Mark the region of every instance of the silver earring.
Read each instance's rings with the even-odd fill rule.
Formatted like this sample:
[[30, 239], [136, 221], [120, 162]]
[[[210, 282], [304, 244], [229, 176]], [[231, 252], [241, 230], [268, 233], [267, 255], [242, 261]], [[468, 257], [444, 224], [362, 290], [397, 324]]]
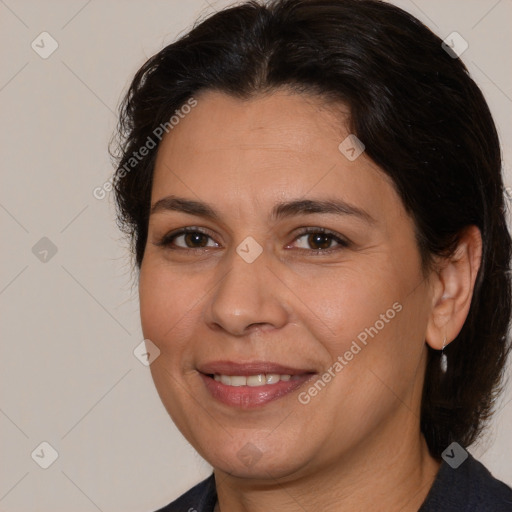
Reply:
[[446, 373], [448, 365], [447, 355], [444, 353], [444, 349], [446, 345], [446, 335], [444, 338], [440, 363], [441, 370], [443, 374]]

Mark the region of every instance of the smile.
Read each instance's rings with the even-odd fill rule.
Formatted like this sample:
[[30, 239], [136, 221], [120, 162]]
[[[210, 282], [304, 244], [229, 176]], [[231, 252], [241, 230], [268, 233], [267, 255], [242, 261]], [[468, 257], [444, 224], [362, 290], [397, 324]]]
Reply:
[[[244, 386], [257, 387], [269, 384], [274, 384], [281, 381], [289, 382], [292, 378], [291, 374], [274, 374], [270, 373], [268, 374], [261, 374], [246, 376], [238, 376], [222, 375], [216, 374], [213, 376], [215, 381], [220, 382], [225, 385], [237, 387], [240, 386]], [[299, 376], [294, 375], [293, 378], [295, 379]]]
[[310, 380], [317, 373], [310, 370], [287, 367], [273, 363], [261, 362], [237, 363], [225, 361], [206, 364], [199, 368], [199, 374], [210, 396], [217, 401], [233, 407], [247, 409], [261, 406], [289, 395]]

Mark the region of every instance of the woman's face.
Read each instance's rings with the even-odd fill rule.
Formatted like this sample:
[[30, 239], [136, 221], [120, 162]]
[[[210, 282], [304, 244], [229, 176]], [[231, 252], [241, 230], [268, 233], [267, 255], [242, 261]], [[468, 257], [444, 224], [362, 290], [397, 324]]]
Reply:
[[[140, 300], [143, 334], [159, 348], [161, 354], [151, 365], [152, 376], [163, 403], [180, 430], [201, 455], [215, 467], [234, 475], [266, 478], [305, 474], [383, 447], [392, 455], [407, 437], [420, 435], [418, 422], [425, 361], [425, 332], [432, 305], [432, 292], [423, 277], [412, 222], [387, 176], [362, 153], [360, 157], [350, 140], [338, 147], [349, 134], [340, 123], [340, 114], [313, 98], [281, 91], [244, 102], [210, 90], [197, 97], [197, 104], [164, 138], [159, 149], [153, 183], [148, 238], [140, 274]], [[178, 233], [188, 227], [193, 233]]]

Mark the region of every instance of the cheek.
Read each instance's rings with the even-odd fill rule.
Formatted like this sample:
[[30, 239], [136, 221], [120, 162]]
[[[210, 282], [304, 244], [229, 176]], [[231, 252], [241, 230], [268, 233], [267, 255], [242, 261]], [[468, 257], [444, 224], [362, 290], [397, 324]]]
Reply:
[[[331, 273], [329, 279], [316, 280], [317, 287], [310, 282], [304, 290], [308, 301], [304, 314], [313, 337], [320, 341], [328, 356], [323, 359], [326, 369], [335, 375], [331, 388], [334, 401], [338, 402], [341, 390], [352, 396], [359, 396], [361, 389], [366, 389], [366, 396], [370, 402], [378, 403], [389, 394], [386, 384], [393, 389], [408, 386], [418, 366], [426, 320], [421, 286], [412, 294], [416, 280], [394, 272], [392, 268], [380, 266], [366, 271]], [[350, 405], [360, 411], [361, 402]]]
[[389, 325], [395, 322], [400, 306], [396, 304], [401, 300], [400, 288], [395, 277], [388, 272], [365, 269], [365, 271], [352, 271], [327, 269], [324, 276], [319, 276], [314, 280], [310, 280], [303, 285], [304, 294], [302, 300], [306, 307], [304, 310], [314, 328], [314, 334], [317, 339], [323, 339], [329, 345], [331, 354], [336, 356], [348, 349], [352, 341], [358, 339], [363, 342], [375, 335], [389, 331]]
[[179, 344], [180, 333], [191, 332], [192, 325], [198, 321], [194, 319], [205, 295], [204, 283], [200, 283], [197, 278], [185, 277], [176, 272], [172, 272], [164, 265], [148, 262], [141, 267], [139, 283], [139, 294], [141, 323], [144, 337], [150, 339], [164, 352], [172, 345], [175, 350]]

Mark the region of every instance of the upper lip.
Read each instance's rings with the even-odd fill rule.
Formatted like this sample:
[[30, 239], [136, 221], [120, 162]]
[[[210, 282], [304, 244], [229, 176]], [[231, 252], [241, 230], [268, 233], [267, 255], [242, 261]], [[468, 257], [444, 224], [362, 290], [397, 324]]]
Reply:
[[212, 374], [246, 376], [260, 374], [300, 375], [315, 372], [309, 369], [299, 368], [295, 368], [267, 361], [249, 361], [244, 363], [229, 361], [214, 361], [202, 364], [198, 367], [198, 371], [207, 375]]

